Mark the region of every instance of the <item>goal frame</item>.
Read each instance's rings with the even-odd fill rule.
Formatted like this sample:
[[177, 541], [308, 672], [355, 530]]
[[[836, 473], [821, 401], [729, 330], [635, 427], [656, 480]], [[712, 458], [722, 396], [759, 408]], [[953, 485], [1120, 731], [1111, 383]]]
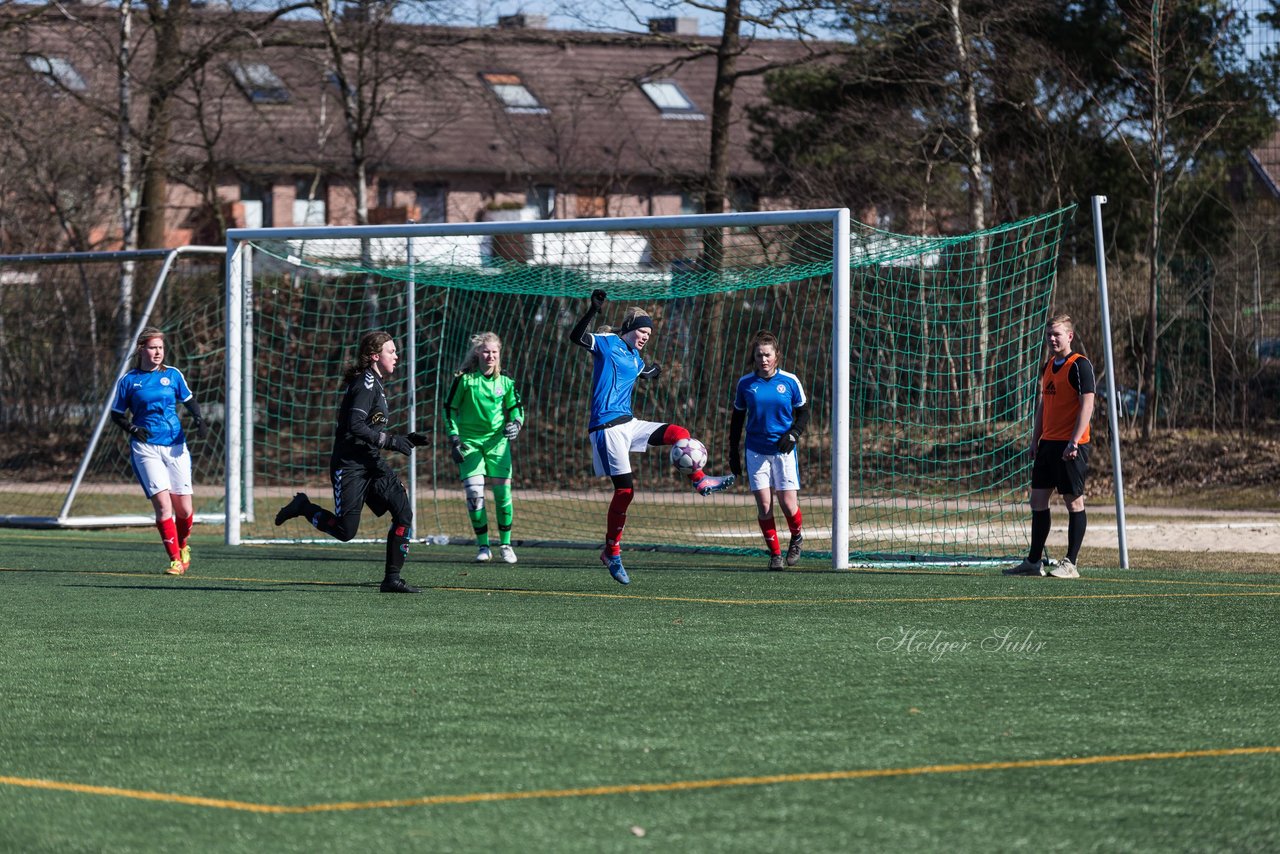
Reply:
[[[91, 435], [56, 516], [0, 514], [0, 527], [48, 529], [124, 527], [154, 524], [153, 515], [125, 514], [72, 516], [71, 510], [108, 422], [115, 395], [115, 386], [129, 369], [135, 354], [131, 349], [122, 358], [98, 415]], [[162, 265], [153, 283], [145, 304], [138, 314], [129, 341], [135, 340], [147, 326], [175, 264], [185, 255], [226, 255], [226, 246], [186, 245], [169, 249], [150, 249], [76, 252], [60, 252], [0, 255], [0, 264], [17, 266], [71, 263], [135, 262], [162, 259]], [[215, 523], [223, 520], [223, 516], [216, 513], [196, 513], [196, 522]]]
[[[253, 291], [252, 253], [246, 252], [246, 244], [252, 240], [405, 239], [406, 260], [411, 266], [413, 237], [489, 236], [523, 234], [610, 232], [664, 229], [697, 229], [814, 224], [832, 228], [831, 380], [832, 386], [830, 420], [832, 435], [831, 485], [832, 565], [835, 570], [849, 568], [850, 434], [850, 215], [848, 207], [822, 209], [666, 216], [362, 226], [292, 227], [228, 230], [226, 244], [226, 450], [225, 541], [229, 546], [242, 543], [241, 521], [253, 521], [253, 454], [243, 453], [253, 436], [254, 388], [244, 380], [254, 366], [252, 329]], [[409, 321], [404, 360], [410, 367], [416, 364], [415, 324]], [[411, 390], [407, 415], [408, 429], [416, 429], [416, 401]], [[415, 310], [413, 280], [408, 281], [406, 308], [411, 321]], [[417, 505], [416, 466], [410, 465], [410, 499]]]

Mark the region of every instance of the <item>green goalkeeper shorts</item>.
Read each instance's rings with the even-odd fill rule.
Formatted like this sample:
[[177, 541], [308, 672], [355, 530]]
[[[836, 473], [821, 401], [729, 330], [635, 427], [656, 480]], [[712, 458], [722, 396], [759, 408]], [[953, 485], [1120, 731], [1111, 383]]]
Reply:
[[470, 441], [463, 439], [464, 458], [460, 465], [460, 475], [463, 480], [482, 474], [490, 478], [511, 479], [512, 463], [509, 441], [499, 433], [495, 440], [474, 444]]

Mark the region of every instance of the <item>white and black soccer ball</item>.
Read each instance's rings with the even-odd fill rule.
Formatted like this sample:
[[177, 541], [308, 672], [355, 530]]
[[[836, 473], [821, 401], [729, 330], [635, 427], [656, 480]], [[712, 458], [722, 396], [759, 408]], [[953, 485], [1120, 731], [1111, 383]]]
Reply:
[[670, 457], [673, 466], [681, 473], [687, 475], [692, 474], [705, 466], [708, 458], [707, 448], [697, 439], [691, 437], [678, 440], [671, 448]]

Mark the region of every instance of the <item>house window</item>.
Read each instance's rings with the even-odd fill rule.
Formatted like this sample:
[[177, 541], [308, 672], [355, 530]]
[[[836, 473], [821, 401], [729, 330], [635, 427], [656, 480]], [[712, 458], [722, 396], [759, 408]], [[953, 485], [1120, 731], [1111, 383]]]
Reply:
[[25, 59], [27, 66], [34, 72], [42, 77], [49, 84], [61, 89], [76, 92], [84, 92], [87, 88], [83, 78], [68, 60], [56, 56], [28, 55]]
[[556, 190], [554, 185], [534, 185], [526, 195], [526, 206], [537, 209], [539, 219], [554, 219], [556, 200]]
[[325, 202], [326, 188], [323, 181], [318, 182], [311, 176], [296, 179], [296, 192], [293, 210], [293, 225], [298, 226], [326, 225], [326, 206]]
[[415, 185], [416, 205], [418, 209], [419, 222], [430, 223], [442, 223], [447, 221], [447, 187], [440, 183], [419, 183]]
[[524, 83], [519, 74], [513, 73], [483, 73], [481, 77], [509, 113], [543, 114], [548, 111]]
[[251, 102], [257, 104], [281, 104], [289, 102], [290, 95], [283, 82], [266, 63], [232, 61], [228, 67], [237, 85]]
[[704, 213], [704, 197], [700, 193], [696, 195], [687, 191], [683, 191], [680, 196], [681, 202], [680, 211], [682, 215], [687, 215], [700, 214]]
[[271, 186], [260, 183], [247, 181], [241, 183], [240, 194], [240, 199], [244, 215], [244, 227], [249, 228], [271, 227], [273, 223]]
[[700, 109], [691, 101], [678, 84], [670, 80], [646, 80], [638, 82], [640, 87], [664, 118], [701, 120], [705, 118]]

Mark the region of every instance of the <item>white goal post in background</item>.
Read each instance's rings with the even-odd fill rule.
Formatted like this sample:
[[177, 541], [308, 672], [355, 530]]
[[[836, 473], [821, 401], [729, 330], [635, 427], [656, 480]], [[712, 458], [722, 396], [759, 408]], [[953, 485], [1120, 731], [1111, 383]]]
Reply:
[[[402, 359], [409, 385], [408, 403], [392, 402], [393, 420], [407, 419], [407, 428], [437, 433], [440, 425], [419, 423], [418, 401], [426, 394], [416, 369], [423, 357], [419, 350], [418, 292], [424, 287], [449, 288], [424, 282], [420, 269], [474, 267], [471, 273], [493, 271], [494, 244], [508, 238], [523, 238], [535, 257], [508, 261], [507, 270], [523, 261], [523, 269], [554, 268], [558, 274], [582, 268], [573, 306], [582, 309], [593, 284], [609, 289], [611, 299], [632, 300], [627, 294], [628, 274], [647, 285], [634, 299], [654, 299], [654, 293], [670, 287], [673, 266], [644, 260], [612, 263], [590, 248], [574, 258], [565, 256], [565, 246], [613, 245], [609, 236], [641, 235], [647, 252], [656, 241], [646, 238], [683, 231], [698, 234], [814, 227], [827, 235], [826, 257], [832, 297], [822, 337], [830, 342], [828, 383], [832, 389], [849, 389], [849, 212], [841, 209], [688, 216], [407, 225], [254, 229], [234, 229], [228, 232], [226, 296], [226, 542], [234, 545], [246, 540], [244, 525], [257, 522], [258, 488], [254, 445], [262, 390], [256, 379], [261, 359], [278, 358], [281, 353], [264, 353], [255, 324], [260, 285], [256, 272], [269, 264], [284, 280], [291, 267], [321, 279], [331, 274], [306, 254], [314, 250], [324, 252], [339, 274], [352, 274], [352, 256], [363, 274], [371, 265], [395, 268], [390, 278], [373, 285], [381, 296], [399, 299]], [[829, 394], [830, 492], [821, 503], [830, 510], [832, 567], [849, 566], [849, 395]], [[324, 391], [328, 419], [333, 417], [339, 399], [332, 374]], [[411, 465], [410, 487], [415, 508], [421, 507], [417, 484], [421, 450]], [[572, 370], [589, 376], [590, 364], [578, 354], [565, 352], [564, 360], [581, 360]], [[327, 448], [313, 448], [316, 468], [327, 473]], [[352, 346], [362, 331], [359, 317], [352, 317], [347, 342]], [[464, 332], [494, 325], [478, 317]], [[665, 421], [666, 413], [645, 411], [637, 416]], [[417, 536], [433, 534], [421, 520], [415, 522]], [[441, 478], [456, 478], [456, 471], [443, 466]], [[507, 338], [507, 352], [518, 352], [519, 343]], [[465, 247], [449, 258], [441, 258], [439, 252]], [[585, 450], [585, 434], [571, 438]], [[720, 467], [727, 466], [722, 446], [718, 454]], [[553, 286], [549, 296], [569, 297]], [[343, 253], [332, 248], [345, 242], [348, 247]], [[517, 478], [522, 466], [517, 448]], [[577, 234], [578, 240], [560, 238]], [[517, 482], [517, 507], [521, 500]]]

